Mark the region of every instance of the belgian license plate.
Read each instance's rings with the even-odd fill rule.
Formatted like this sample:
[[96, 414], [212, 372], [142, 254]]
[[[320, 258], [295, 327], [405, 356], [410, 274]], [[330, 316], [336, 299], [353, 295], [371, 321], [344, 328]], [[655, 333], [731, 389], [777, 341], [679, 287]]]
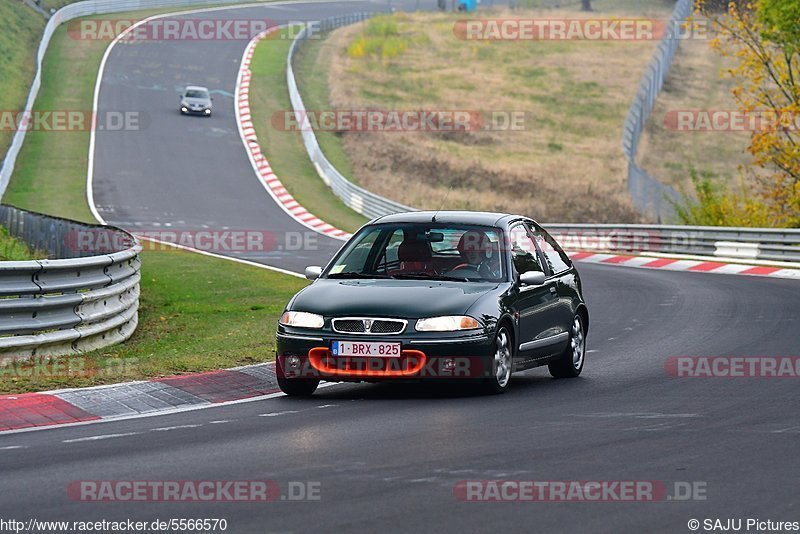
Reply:
[[357, 357], [399, 357], [401, 353], [401, 343], [395, 342], [371, 342], [349, 341], [333, 341], [332, 346], [332, 356]]

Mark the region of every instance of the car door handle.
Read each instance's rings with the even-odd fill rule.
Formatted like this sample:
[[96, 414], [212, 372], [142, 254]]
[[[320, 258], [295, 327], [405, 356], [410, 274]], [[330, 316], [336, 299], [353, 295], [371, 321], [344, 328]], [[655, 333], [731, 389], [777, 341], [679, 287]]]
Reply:
[[557, 291], [556, 288], [552, 287], [549, 288], [550, 293], [555, 294], [556, 294]]

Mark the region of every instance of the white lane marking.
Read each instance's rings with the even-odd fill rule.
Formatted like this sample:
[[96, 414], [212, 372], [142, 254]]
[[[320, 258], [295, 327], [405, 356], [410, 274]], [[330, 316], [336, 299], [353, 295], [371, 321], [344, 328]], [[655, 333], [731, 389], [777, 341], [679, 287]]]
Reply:
[[594, 353], [599, 351], [596, 349], [592, 349], [585, 351], [588, 353]]
[[787, 428], [771, 431], [771, 433], [800, 433], [800, 427], [789, 427]]
[[[135, 419], [154, 417], [173, 414], [227, 406], [261, 401], [286, 396], [283, 392], [278, 392], [254, 397], [218, 403], [210, 403], [179, 407], [168, 409], [161, 411], [118, 416], [112, 416], [94, 420], [35, 427], [31, 427], [19, 429], [14, 429], [0, 432], [0, 435], [24, 433], [38, 431], [53, 430], [68, 427], [82, 426]], [[331, 382], [329, 383], [323, 383], [318, 386], [319, 389], [341, 385], [345, 383]]]
[[0, 450], [11, 450], [18, 449], [27, 448], [27, 446], [17, 445], [10, 445], [12, 446], [8, 446], [0, 447]]
[[643, 431], [647, 432], [660, 431], [680, 427], [686, 425], [683, 423], [675, 423], [666, 422], [650, 425], [641, 426], [625, 428], [624, 427], [623, 431]]
[[74, 443], [79, 442], [100, 440], [116, 438], [142, 434], [139, 432], [129, 432], [127, 433], [121, 433], [101, 435], [78, 438], [70, 439], [66, 440], [62, 440], [62, 443]]
[[321, 409], [326, 408], [339, 406], [335, 404], [326, 404], [324, 405], [320, 405], [316, 407], [319, 409]]
[[269, 413], [259, 414], [259, 417], [274, 417], [291, 414], [298, 413], [298, 411], [294, 410], [286, 410], [288, 411], [273, 412]]
[[149, 430], [155, 432], [163, 431], [167, 431], [186, 428], [195, 428], [203, 426], [202, 424], [186, 424], [184, 425], [179, 425], [163, 427], [155, 428]]
[[209, 424], [223, 424], [231, 422], [231, 420], [212, 420], [214, 421], [210, 421]]
[[274, 10], [284, 11], [288, 11], [295, 12], [299, 10], [296, 8], [286, 7], [280, 6], [282, 7], [276, 6], [270, 6], [270, 8]]
[[671, 418], [698, 418], [703, 416], [699, 414], [687, 413], [677, 413], [673, 414], [659, 413], [649, 413], [635, 412], [631, 413], [627, 412], [610, 412], [608, 413], [576, 414], [567, 414], [570, 416], [576, 417], [599, 418], [604, 418], [627, 417], [646, 419]]
[[305, 279], [305, 275], [300, 273], [295, 272], [276, 267], [255, 262], [230, 256], [226, 256], [186, 246], [160, 240], [148, 237], [137, 236], [137, 239], [144, 240], [164, 245], [171, 246], [178, 249], [184, 250], [202, 255], [226, 260], [250, 266], [277, 272], [296, 277]]

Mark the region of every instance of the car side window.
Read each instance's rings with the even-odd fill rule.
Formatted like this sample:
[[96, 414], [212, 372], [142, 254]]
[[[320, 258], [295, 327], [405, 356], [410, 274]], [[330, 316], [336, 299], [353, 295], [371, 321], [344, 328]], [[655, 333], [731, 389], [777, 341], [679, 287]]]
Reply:
[[520, 224], [509, 229], [509, 240], [513, 261], [516, 271], [520, 274], [530, 271], [537, 271], [544, 272], [539, 260], [536, 248], [533, 241], [528, 234], [524, 226]]
[[557, 274], [567, 270], [571, 267], [571, 262], [566, 254], [560, 247], [554, 239], [542, 229], [537, 226], [533, 225], [530, 229], [539, 248], [542, 252], [551, 272]]
[[332, 267], [329, 274], [337, 274], [341, 272], [354, 271], [358, 271], [363, 270], [375, 245], [377, 239], [380, 234], [380, 230], [376, 229], [371, 231], [356, 245], [345, 255], [346, 261]]

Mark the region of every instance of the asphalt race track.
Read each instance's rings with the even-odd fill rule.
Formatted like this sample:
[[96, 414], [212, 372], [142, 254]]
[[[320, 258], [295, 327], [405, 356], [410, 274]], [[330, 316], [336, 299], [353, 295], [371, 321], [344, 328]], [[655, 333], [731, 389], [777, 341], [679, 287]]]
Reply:
[[[790, 280], [579, 264], [591, 317], [586, 368], [578, 380], [553, 380], [543, 368], [513, 376], [509, 392], [499, 396], [476, 396], [463, 386], [337, 385], [319, 390], [312, 399], [275, 398], [169, 415], [0, 435], [0, 518], [80, 521], [225, 518], [232, 533], [377, 531], [382, 532], [686, 532], [689, 519], [800, 520], [796, 494], [800, 444], [798, 378], [675, 378], [664, 367], [673, 356], [799, 356], [800, 285]], [[100, 109], [145, 109], [153, 119], [147, 131], [98, 134], [94, 185], [96, 203], [106, 221], [130, 228], [212, 228], [267, 229], [278, 233], [306, 231], [273, 203], [252, 172], [234, 123], [232, 97], [216, 94], [216, 115], [208, 120], [178, 116], [176, 87], [190, 81], [231, 93], [244, 42], [215, 43], [213, 56], [203, 43], [168, 42], [116, 47], [107, 64]], [[69, 482], [84, 480], [251, 480], [274, 479], [285, 496], [291, 483], [318, 483], [319, 500], [268, 502], [80, 502], [68, 495]], [[687, 501], [663, 498], [656, 502], [462, 502], [453, 487], [464, 480], [610, 481], [657, 481], [673, 496], [675, 484], [702, 489]], [[320, 249], [290, 256], [277, 254], [246, 258], [291, 270], [325, 261], [342, 242], [319, 235]], [[321, 17], [361, 7], [352, 3], [285, 6], [260, 15], [281, 20]], [[254, 17], [239, 10], [234, 16], [218, 10], [207, 16]]]
[[[329, 259], [344, 242], [313, 231], [295, 221], [275, 203], [260, 183], [250, 164], [236, 124], [233, 97], [238, 70], [247, 39], [203, 41], [180, 40], [140, 41], [133, 44], [120, 43], [114, 46], [106, 62], [98, 104], [98, 114], [128, 112], [139, 113], [138, 129], [97, 131], [93, 182], [95, 206], [106, 222], [135, 231], [155, 232], [157, 238], [172, 230], [269, 232], [274, 236], [276, 247], [271, 250], [236, 250], [223, 252], [230, 255], [298, 272], [321, 257]], [[386, 1], [291, 4], [211, 11], [171, 17], [196, 19], [268, 20], [280, 24], [292, 21], [319, 20], [336, 15], [366, 11], [433, 6], [433, 2], [395, 1], [389, 5]], [[211, 117], [181, 116], [178, 110], [179, 95], [185, 85], [208, 86], [214, 98], [214, 112]], [[310, 246], [297, 247], [304, 238]]]
[[[585, 265], [581, 269], [592, 317], [586, 370], [578, 380], [553, 380], [540, 368], [513, 377], [509, 392], [499, 396], [471, 396], [467, 389], [387, 385], [339, 385], [319, 390], [311, 400], [291, 400], [285, 397], [164, 416], [0, 436], [2, 517], [74, 520], [178, 517], [227, 518], [230, 532], [361, 531], [471, 532], [475, 530], [557, 532], [686, 532], [687, 520], [719, 517], [797, 520], [795, 489], [800, 468], [797, 378], [674, 378], [665, 371], [665, 361], [672, 355], [796, 356], [800, 289], [794, 281]], [[303, 502], [233, 503], [74, 502], [65, 489], [72, 480], [275, 480], [285, 493], [290, 482], [319, 482], [320, 500]], [[705, 484], [705, 500], [682, 502], [460, 502], [452, 490], [457, 481], [486, 479], [535, 480], [638, 480]], [[101, 439], [65, 442], [100, 435]]]

